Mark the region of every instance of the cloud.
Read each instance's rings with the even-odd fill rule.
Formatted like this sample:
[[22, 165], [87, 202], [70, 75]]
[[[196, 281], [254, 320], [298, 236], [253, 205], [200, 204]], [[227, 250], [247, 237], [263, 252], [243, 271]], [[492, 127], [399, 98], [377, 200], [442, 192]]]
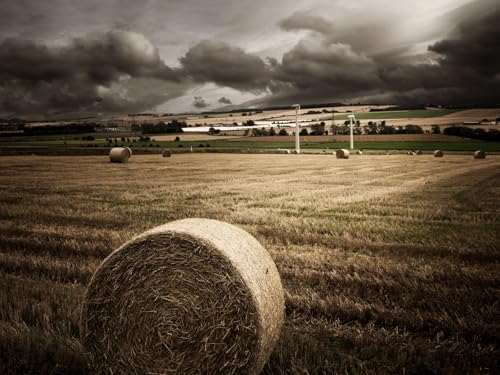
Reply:
[[222, 97], [218, 99], [218, 103], [224, 104], [228, 104], [228, 105], [232, 104], [232, 101], [230, 99], [225, 97]]
[[335, 29], [333, 23], [326, 19], [322, 17], [313, 15], [303, 12], [296, 12], [280, 22], [279, 25], [284, 31], [307, 30], [314, 31], [326, 35], [330, 35], [334, 33]]
[[246, 91], [258, 93], [265, 91], [267, 87], [271, 72], [269, 67], [260, 57], [246, 52], [241, 48], [232, 46], [226, 43], [212, 40], [204, 40], [192, 47], [180, 61], [187, 75], [192, 78], [195, 82], [202, 83], [212, 82], [220, 86], [233, 88], [242, 91]]
[[424, 103], [432, 102], [459, 105], [499, 105], [498, 93], [500, 89], [500, 82], [495, 78], [500, 72], [500, 51], [497, 44], [500, 39], [500, 27], [497, 21], [500, 16], [500, 6], [496, 5], [493, 9], [489, 9], [487, 13], [472, 19], [465, 19], [458, 24], [452, 35], [429, 46], [429, 50], [434, 56], [434, 62], [426, 64], [399, 64], [387, 65], [380, 68], [380, 75], [388, 91], [390, 91], [395, 99], [402, 102], [417, 101]]
[[[159, 55], [157, 48], [141, 34], [120, 30], [112, 30], [105, 33], [94, 33], [78, 38], [74, 38], [67, 44], [56, 46], [43, 44], [21, 39], [9, 38], [0, 43], [0, 113], [26, 115], [42, 113], [52, 115], [79, 113], [113, 113], [151, 108], [180, 93], [184, 85], [181, 71], [172, 69], [164, 64]], [[151, 83], [148, 89], [142, 85], [146, 79]], [[136, 87], [143, 87], [140, 91], [133, 91]], [[151, 92], [151, 88], [155, 88], [156, 92]], [[143, 80], [135, 82], [128, 81]]]
[[[386, 51], [382, 54], [367, 55], [351, 44], [335, 41], [337, 37], [341, 38], [342, 34], [336, 36], [333, 24], [324, 19], [303, 13], [297, 13], [279, 23], [283, 30], [311, 30], [317, 33], [308, 35], [282, 56], [282, 60], [274, 62], [272, 79], [268, 82], [272, 94], [256, 100], [251, 104], [262, 105], [283, 104], [297, 102], [305, 103], [335, 101], [345, 101], [386, 102], [406, 104], [422, 104], [431, 103], [455, 105], [499, 105], [498, 93], [500, 89], [500, 50], [497, 46], [500, 35], [500, 27], [496, 20], [500, 19], [500, 5], [487, 0], [476, 5], [467, 4], [463, 9], [454, 11], [453, 18], [461, 20], [449, 36], [431, 44], [427, 53], [410, 55], [406, 47]], [[470, 18], [468, 13], [476, 15]]]
[[208, 107], [209, 107], [209, 105], [203, 98], [199, 96], [195, 96], [194, 98], [193, 105], [195, 108], [202, 109]]

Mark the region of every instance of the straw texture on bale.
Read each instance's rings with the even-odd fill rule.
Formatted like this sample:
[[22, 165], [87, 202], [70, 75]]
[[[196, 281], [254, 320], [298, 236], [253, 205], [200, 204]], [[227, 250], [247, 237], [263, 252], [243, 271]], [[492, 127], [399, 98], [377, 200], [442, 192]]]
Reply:
[[115, 163], [123, 163], [127, 162], [131, 155], [131, 151], [130, 148], [122, 147], [115, 147], [110, 150], [109, 158], [110, 156], [110, 162]]
[[224, 222], [205, 219], [185, 219], [163, 225], [134, 238], [107, 257], [95, 273], [86, 292], [82, 311], [81, 338], [91, 370], [96, 373], [233, 374], [258, 374], [266, 362], [279, 336], [284, 319], [284, 294], [276, 266], [267, 252], [256, 239], [242, 229]]
[[162, 153], [162, 157], [171, 157], [172, 153], [171, 154], [171, 150], [167, 149], [164, 149]]
[[357, 153], [359, 155], [363, 155], [363, 151], [362, 150], [358, 150]]
[[478, 150], [474, 152], [474, 158], [477, 159], [485, 159], [486, 157], [486, 153], [482, 150]]
[[345, 149], [340, 149], [336, 151], [336, 157], [339, 159], [348, 159], [349, 157], [349, 150]]
[[444, 155], [443, 151], [441, 150], [435, 150], [434, 153], [434, 157], [443, 157]]

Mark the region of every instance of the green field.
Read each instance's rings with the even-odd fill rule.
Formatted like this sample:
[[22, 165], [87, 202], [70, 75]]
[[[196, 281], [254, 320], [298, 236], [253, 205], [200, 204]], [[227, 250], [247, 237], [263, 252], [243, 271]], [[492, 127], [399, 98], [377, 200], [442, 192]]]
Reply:
[[[441, 109], [425, 110], [420, 110], [391, 111], [364, 112], [360, 113], [355, 113], [356, 119], [361, 120], [369, 119], [380, 120], [389, 119], [412, 118], [424, 118], [439, 117], [447, 115], [461, 111], [462, 110], [446, 109]], [[336, 112], [335, 117], [336, 120], [347, 120], [350, 113], [343, 114], [337, 114]], [[322, 117], [321, 120], [331, 120], [332, 116], [331, 115], [327, 117]]]
[[[439, 149], [447, 151], [467, 152], [482, 149], [487, 152], [500, 152], [500, 142], [486, 142], [474, 140], [469, 140], [458, 142], [454, 141], [446, 142], [403, 141], [399, 142], [395, 141], [381, 141], [355, 142], [355, 149], [372, 150], [434, 150]], [[173, 141], [127, 142], [120, 142], [115, 145], [128, 146], [134, 148], [140, 147], [179, 148], [191, 148], [196, 149], [209, 147], [211, 148], [234, 149], [276, 149], [280, 148], [287, 149], [292, 149], [295, 147], [294, 142], [288, 141], [281, 141], [276, 136], [276, 142], [270, 141], [260, 141], [252, 139], [247, 141], [231, 140], [187, 141], [183, 141], [177, 142]], [[22, 147], [44, 146], [55, 147], [60, 151], [67, 147], [88, 147], [90, 146], [109, 147], [109, 144], [103, 140], [98, 139], [94, 141], [67, 140], [66, 143], [62, 140], [45, 140], [10, 142], [2, 142], [0, 145]], [[306, 149], [330, 149], [349, 148], [349, 142], [301, 142], [301, 148]]]

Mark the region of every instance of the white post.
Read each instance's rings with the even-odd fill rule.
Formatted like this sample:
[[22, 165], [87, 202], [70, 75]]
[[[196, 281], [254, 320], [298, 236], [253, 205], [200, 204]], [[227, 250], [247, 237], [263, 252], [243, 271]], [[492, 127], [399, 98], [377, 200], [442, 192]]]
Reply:
[[350, 123], [350, 150], [353, 150], [354, 148], [353, 131], [353, 129], [355, 117], [354, 115], [349, 115]]
[[296, 110], [296, 123], [295, 142], [295, 149], [297, 154], [300, 154], [300, 138], [299, 134], [300, 132], [298, 120], [298, 113], [300, 109], [300, 104], [295, 104], [291, 107], [294, 107]]

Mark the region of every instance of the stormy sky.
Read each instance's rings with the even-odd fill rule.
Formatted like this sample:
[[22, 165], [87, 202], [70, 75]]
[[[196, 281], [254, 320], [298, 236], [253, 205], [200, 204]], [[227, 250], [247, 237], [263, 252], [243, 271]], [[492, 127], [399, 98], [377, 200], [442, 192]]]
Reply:
[[43, 118], [136, 113], [148, 111], [157, 113], [212, 110], [229, 105], [254, 106], [286, 105], [295, 103], [348, 102], [407, 104], [499, 105], [500, 75], [500, 2], [496, 0], [268, 0], [241, 1], [231, 0], [106, 0], [0, 0], [0, 117], [16, 116], [30, 118]]

